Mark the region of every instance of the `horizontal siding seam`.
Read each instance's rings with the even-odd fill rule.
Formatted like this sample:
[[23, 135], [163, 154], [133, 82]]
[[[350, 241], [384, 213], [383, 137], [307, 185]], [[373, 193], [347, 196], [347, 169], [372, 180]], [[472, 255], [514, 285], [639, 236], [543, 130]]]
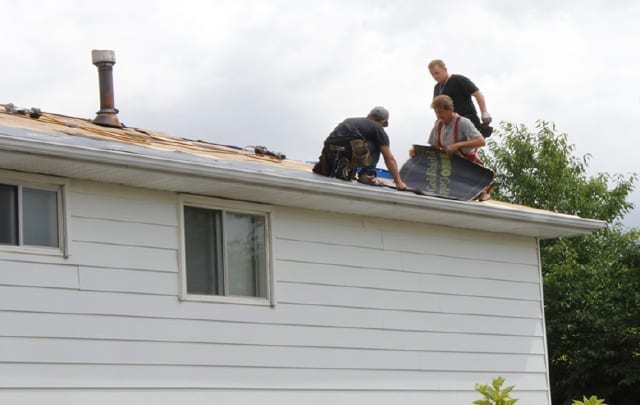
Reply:
[[295, 242], [306, 244], [328, 246], [374, 250], [378, 252], [386, 252], [393, 253], [417, 255], [441, 257], [444, 258], [471, 261], [475, 262], [482, 261], [500, 263], [524, 265], [531, 266], [535, 266], [535, 264], [531, 262], [522, 262], [491, 259], [485, 259], [474, 257], [464, 257], [453, 255], [420, 252], [407, 250], [396, 250], [381, 248], [374, 249], [359, 245], [348, 245], [336, 243], [315, 241], [308, 241], [276, 236], [276, 240]]
[[430, 275], [464, 279], [475, 280], [481, 280], [496, 281], [508, 283], [526, 284], [534, 286], [538, 286], [540, 281], [527, 281], [490, 277], [473, 277], [441, 272], [433, 272], [429, 271], [425, 272], [421, 272], [412, 270], [392, 268], [372, 268], [368, 266], [347, 265], [343, 264], [310, 262], [298, 260], [286, 259], [277, 259], [278, 262], [309, 264], [314, 264], [338, 268], [346, 268], [361, 271], [373, 270], [378, 271], [385, 271], [397, 273], [429, 276]]
[[368, 290], [407, 293], [413, 293], [434, 295], [445, 296], [462, 297], [485, 298], [489, 298], [499, 300], [519, 301], [526, 302], [540, 302], [540, 299], [530, 299], [514, 298], [491, 295], [483, 295], [459, 294], [439, 292], [420, 290], [402, 290], [378, 287], [364, 286], [356, 286], [340, 284], [322, 283], [307, 282], [291, 281], [279, 280], [276, 282], [280, 284], [303, 285], [322, 286], [336, 288], [353, 289]]
[[[394, 352], [424, 354], [423, 353], [486, 355], [503, 355], [532, 356], [530, 357], [545, 356], [544, 352], [505, 352], [461, 350], [428, 350], [393, 348], [365, 347], [335, 346], [304, 345], [294, 344], [265, 344], [243, 343], [224, 341], [206, 341], [172, 340], [136, 339], [114, 338], [83, 337], [37, 336], [7, 335], [0, 335], [0, 341], [4, 338], [17, 339], [22, 339], [36, 341], [41, 340], [62, 341], [93, 342], [97, 343], [101, 342], [106, 343], [110, 342], [119, 343], [147, 343], [170, 344], [202, 346], [233, 346], [259, 348], [281, 348], [304, 349], [329, 350], [338, 350], [384, 352]], [[4, 363], [1, 359], [0, 363]]]
[[82, 271], [83, 269], [87, 269], [91, 270], [92, 269], [110, 271], [108, 270], [122, 271], [141, 272], [152, 273], [165, 274], [163, 275], [169, 274], [173, 274], [178, 275], [178, 270], [173, 271], [165, 270], [154, 269], [142, 268], [134, 268], [132, 267], [122, 268], [111, 266], [103, 266], [92, 264], [73, 264], [76, 266]]
[[[430, 257], [435, 257], [447, 259], [455, 259], [457, 260], [473, 262], [473, 266], [477, 266], [478, 263], [487, 263], [489, 264], [494, 263], [512, 265], [525, 266], [534, 268], [537, 266], [532, 263], [501, 260], [478, 258], [468, 258], [456, 256], [450, 256], [439, 254], [424, 254], [426, 260]], [[292, 262], [313, 264], [334, 265], [346, 265], [341, 263], [318, 261], [310, 261], [292, 258], [282, 257], [276, 257], [277, 260]], [[402, 254], [407, 252], [389, 251], [385, 251], [391, 253], [397, 253]], [[385, 268], [381, 267], [381, 269], [398, 270], [394, 268]], [[381, 249], [371, 249], [377, 252], [381, 252]], [[362, 267], [360, 266], [356, 266], [348, 265], [351, 267]], [[345, 245], [339, 245], [343, 247]]]
[[382, 310], [392, 312], [426, 313], [450, 315], [464, 315], [473, 316], [496, 317], [511, 319], [532, 319], [541, 320], [543, 316], [535, 317], [512, 316], [506, 315], [496, 315], [484, 313], [458, 312], [430, 311], [406, 309], [399, 309], [380, 307], [346, 305], [325, 304], [327, 303], [319, 304], [311, 304], [281, 300], [276, 303], [280, 305], [284, 304], [289, 305], [311, 306], [316, 307], [346, 308], [356, 309], [360, 310], [364, 309], [378, 311]]
[[159, 250], [164, 251], [178, 251], [178, 247], [159, 247], [156, 245], [151, 245], [131, 244], [110, 242], [98, 241], [93, 241], [78, 239], [72, 239], [71, 241], [75, 243], [79, 243], [83, 244], [94, 245], [118, 246], [135, 248], [139, 247], [147, 249]]
[[[510, 337], [524, 337], [541, 338], [542, 335], [503, 333], [475, 332], [453, 331], [447, 331], [427, 329], [409, 329], [395, 328], [345, 326], [312, 324], [250, 321], [232, 321], [224, 319], [206, 318], [188, 318], [166, 317], [142, 315], [126, 315], [107, 313], [87, 313], [51, 311], [47, 312], [41, 311], [5, 310], [0, 309], [0, 312], [54, 315], [73, 316], [92, 316], [135, 319], [143, 319], [194, 322], [211, 322], [229, 324], [258, 325], [309, 328], [350, 330], [363, 331], [400, 332], [415, 333], [423, 333], [449, 335], [491, 336]], [[505, 316], [501, 316], [498, 318], [517, 319], [529, 319], [524, 318]], [[472, 316], [489, 317], [486, 315], [465, 315]], [[460, 314], [450, 314], [453, 315], [462, 315]]]
[[[114, 390], [123, 391], [149, 390], [160, 391], [185, 391], [196, 390], [219, 391], [244, 391], [305, 392], [330, 392], [334, 393], [347, 392], [377, 392], [424, 393], [428, 392], [437, 393], [458, 393], [477, 392], [473, 389], [460, 389], [432, 388], [433, 389], [398, 388], [331, 388], [276, 386], [242, 386], [230, 387], [198, 385], [162, 387], [155, 385], [142, 385], [134, 387], [116, 385], [71, 387], [63, 386], [37, 386], [25, 385], [18, 387], [1, 387], [2, 391], [20, 391], [26, 389], [38, 391], [43, 391], [68, 390], [71, 388], [76, 391]], [[545, 387], [537, 390], [533, 389], [517, 389], [517, 393], [547, 393]], [[511, 371], [510, 374], [516, 374]]]
[[[229, 364], [185, 364], [153, 363], [147, 363], [87, 362], [37, 362], [33, 361], [19, 362], [14, 361], [8, 362], [4, 362], [0, 361], [0, 364], [15, 365], [63, 365], [86, 366], [135, 366], [146, 367], [150, 366], [159, 367], [186, 367], [217, 368], [260, 369], [295, 370], [313, 370], [336, 371], [346, 371], [391, 372], [425, 372], [448, 373], [472, 373], [474, 372], [486, 374], [490, 373], [511, 374], [519, 374], [523, 375], [532, 374], [545, 374], [541, 371], [520, 371], [500, 369], [485, 369], [481, 370], [463, 369], [440, 369], [418, 368], [379, 368], [345, 367], [321, 367], [315, 366], [311, 367], [271, 366], [261, 366], [257, 365], [245, 366]], [[2, 383], [0, 382], [0, 388]]]
[[[133, 291], [111, 290], [107, 290], [85, 289], [81, 287], [69, 287], [47, 286], [24, 285], [20, 284], [10, 284], [0, 283], [0, 287], [23, 288], [39, 289], [50, 290], [61, 290], [83, 292], [108, 293], [113, 293], [130, 295], [151, 296], [157, 296], [174, 297], [178, 297], [177, 293], [142, 292]], [[164, 272], [164, 273], [173, 274], [175, 272]], [[4, 311], [1, 307], [0, 311]], [[159, 273], [163, 273], [163, 272], [157, 271]], [[31, 312], [30, 310], [25, 312]]]
[[130, 224], [143, 225], [147, 225], [168, 228], [175, 229], [179, 228], [178, 224], [172, 225], [164, 223], [158, 223], [142, 221], [130, 220], [126, 220], [114, 218], [94, 216], [90, 216], [74, 214], [70, 216], [73, 218], [91, 220], [117, 223]]

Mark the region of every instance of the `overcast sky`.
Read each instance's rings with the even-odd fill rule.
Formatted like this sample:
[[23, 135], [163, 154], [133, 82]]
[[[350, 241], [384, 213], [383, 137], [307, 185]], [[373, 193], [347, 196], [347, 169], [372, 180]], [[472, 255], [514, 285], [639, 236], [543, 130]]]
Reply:
[[[121, 122], [128, 126], [157, 130], [191, 139], [238, 146], [263, 145], [297, 160], [316, 161], [324, 138], [344, 117], [365, 116], [374, 105], [389, 108], [391, 148], [401, 165], [411, 144], [424, 144], [435, 118], [429, 106], [434, 83], [425, 65], [434, 58], [444, 59], [451, 73], [467, 75], [483, 92], [495, 123], [504, 120], [533, 128], [537, 119], [554, 122], [561, 133], [567, 133], [578, 158], [590, 153], [589, 172], [628, 175], [640, 171], [640, 23], [640, 2], [631, 0], [521, 1], [508, 0], [384, 1], [231, 0], [227, 1], [102, 1], [84, 0], [30, 1], [0, 0], [0, 24], [3, 34], [0, 56], [0, 104], [12, 102], [19, 107], [38, 107], [45, 111], [93, 119], [99, 107], [97, 70], [91, 63], [91, 49], [115, 50], [115, 102]], [[630, 199], [637, 207], [623, 222], [640, 228], [640, 184], [636, 189]]]

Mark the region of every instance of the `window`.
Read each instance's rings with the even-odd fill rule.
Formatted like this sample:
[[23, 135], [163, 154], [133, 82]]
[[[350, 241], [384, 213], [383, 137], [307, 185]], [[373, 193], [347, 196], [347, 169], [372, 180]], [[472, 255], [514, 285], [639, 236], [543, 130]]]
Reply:
[[60, 220], [61, 204], [59, 187], [46, 188], [0, 183], [0, 245], [51, 247], [60, 249], [61, 231]]
[[232, 297], [267, 302], [270, 298], [269, 212], [264, 208], [256, 210], [257, 206], [253, 204], [239, 203], [229, 207], [228, 202], [208, 199], [196, 199], [192, 198], [183, 201], [182, 207], [183, 241], [183, 296], [218, 297]]

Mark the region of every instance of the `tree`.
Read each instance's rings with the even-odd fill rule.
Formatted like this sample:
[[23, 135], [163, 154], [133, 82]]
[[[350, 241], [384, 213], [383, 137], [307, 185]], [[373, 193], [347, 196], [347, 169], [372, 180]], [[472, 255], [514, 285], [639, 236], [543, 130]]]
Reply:
[[574, 147], [568, 143], [566, 134], [559, 133], [553, 124], [538, 120], [535, 133], [521, 125], [502, 123], [481, 153], [483, 161], [496, 172], [494, 199], [606, 221], [607, 227], [590, 235], [541, 241], [541, 265], [544, 278], [545, 312], [553, 404], [570, 404], [571, 399], [593, 393], [608, 400], [612, 405], [634, 403], [640, 398], [640, 230], [625, 231], [619, 221], [634, 206], [626, 200], [636, 180], [635, 174], [627, 178], [619, 175], [599, 174], [590, 178], [586, 173], [589, 156], [579, 159], [573, 156]]
[[[523, 125], [518, 126], [503, 122], [495, 137], [489, 139], [488, 145], [489, 155], [481, 151], [485, 164], [496, 172], [495, 186], [497, 199], [538, 208], [610, 222], [621, 217], [630, 211], [632, 204], [626, 201], [636, 179], [635, 175], [626, 181], [621, 175], [600, 174], [595, 177], [587, 177], [586, 171], [589, 155], [580, 160], [573, 156], [574, 146], [568, 143], [566, 134], [558, 133], [554, 124], [538, 120], [536, 126], [537, 132], [531, 132]], [[610, 183], [617, 183], [612, 190], [607, 189]]]
[[638, 231], [624, 233], [615, 228], [608, 228], [589, 236], [576, 238], [583, 246], [562, 246], [561, 251], [573, 253], [567, 260], [557, 259], [555, 263], [550, 263], [549, 256], [545, 259], [549, 265], [553, 265], [544, 278], [545, 308], [553, 397], [559, 404], [587, 393], [595, 393], [615, 405], [637, 403], [640, 392], [640, 264], [637, 259], [640, 251], [638, 244]]

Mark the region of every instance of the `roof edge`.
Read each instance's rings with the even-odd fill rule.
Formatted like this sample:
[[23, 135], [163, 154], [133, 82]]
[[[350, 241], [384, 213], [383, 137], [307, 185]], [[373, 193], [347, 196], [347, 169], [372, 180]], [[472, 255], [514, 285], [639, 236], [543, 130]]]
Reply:
[[[518, 210], [489, 202], [460, 201], [424, 196], [348, 183], [343, 181], [330, 182], [318, 180], [301, 179], [269, 172], [259, 172], [225, 165], [212, 160], [210, 165], [157, 156], [134, 154], [116, 150], [107, 150], [45, 141], [4, 136], [0, 135], [0, 143], [2, 149], [42, 156], [74, 160], [87, 163], [96, 163], [116, 167], [146, 171], [170, 173], [183, 176], [197, 176], [212, 180], [229, 180], [231, 171], [234, 183], [252, 187], [264, 187], [265, 183], [274, 191], [284, 191], [301, 194], [304, 204], [299, 202], [290, 206], [304, 206], [312, 209], [325, 210], [323, 200], [327, 198], [339, 198], [349, 201], [356, 200], [362, 203], [392, 206], [394, 210], [375, 211], [376, 215], [385, 218], [413, 220], [417, 222], [433, 223], [460, 228], [482, 229], [483, 224], [489, 226], [491, 221], [513, 222], [514, 234], [518, 222], [532, 224], [537, 231], [522, 233], [543, 239], [561, 236], [574, 236], [588, 234], [606, 226], [606, 222], [542, 210]], [[421, 210], [448, 213], [464, 222], [439, 223], [420, 216]], [[355, 213], [353, 208], [344, 207], [344, 213]], [[404, 216], [399, 212], [392, 212], [404, 209], [409, 211]], [[104, 179], [94, 178], [90, 180], [105, 181]], [[470, 225], [464, 221], [477, 221]], [[505, 232], [502, 227], [496, 231]]]

